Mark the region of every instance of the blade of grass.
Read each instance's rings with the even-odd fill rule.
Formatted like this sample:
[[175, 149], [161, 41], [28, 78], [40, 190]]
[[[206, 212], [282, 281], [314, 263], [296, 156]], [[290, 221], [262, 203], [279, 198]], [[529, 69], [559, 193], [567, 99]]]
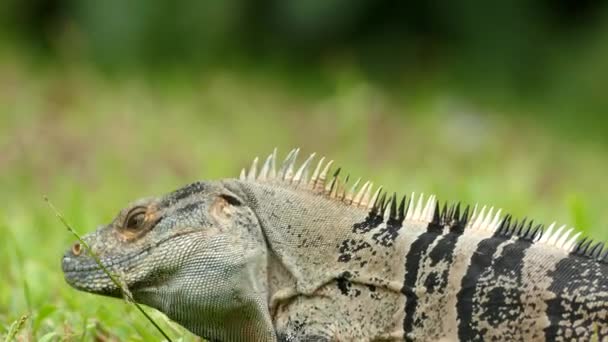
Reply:
[[29, 317], [26, 313], [25, 315], [21, 316], [17, 321], [13, 322], [10, 327], [7, 335], [5, 339], [5, 342], [13, 341], [15, 337], [23, 327]]
[[87, 328], [88, 319], [86, 316], [83, 321], [83, 332], [81, 336], [80, 341], [84, 342], [85, 340], [86, 342], [86, 338]]
[[101, 261], [101, 259], [94, 253], [90, 247], [78, 233], [72, 228], [64, 217], [50, 201], [47, 196], [44, 196], [44, 200], [69, 232], [71, 232], [85, 248], [89, 254], [103, 271], [121, 291], [126, 300], [136, 306], [136, 307], [146, 318], [163, 336], [167, 341], [172, 342], [171, 338], [163, 330], [143, 309], [133, 298], [125, 283], [119, 280], [119, 278], [112, 274]]

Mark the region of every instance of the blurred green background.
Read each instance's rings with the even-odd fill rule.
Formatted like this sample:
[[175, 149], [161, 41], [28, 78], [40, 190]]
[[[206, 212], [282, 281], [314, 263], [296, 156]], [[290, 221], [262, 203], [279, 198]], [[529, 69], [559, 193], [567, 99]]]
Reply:
[[[597, 1], [463, 1], [455, 3], [354, 0], [183, 1], [176, 4], [157, 0], [139, 1], [5, 0], [0, 3], [0, 259], [0, 337], [22, 316], [28, 317], [17, 336], [22, 340], [89, 340], [96, 337], [119, 340], [154, 340], [160, 337], [133, 307], [120, 301], [77, 292], [64, 284], [59, 257], [74, 240], [41, 199], [47, 194], [81, 234], [109, 220], [131, 199], [169, 191], [197, 179], [232, 177], [254, 157], [268, 154], [275, 146], [284, 153], [295, 146], [333, 158], [351, 174], [368, 177], [391, 191], [436, 193], [441, 200], [493, 204], [519, 217], [527, 216], [545, 224], [556, 221], [577, 227], [596, 239], [606, 239], [607, 168], [608, 3]], [[174, 338], [195, 339], [154, 311], [148, 310]]]

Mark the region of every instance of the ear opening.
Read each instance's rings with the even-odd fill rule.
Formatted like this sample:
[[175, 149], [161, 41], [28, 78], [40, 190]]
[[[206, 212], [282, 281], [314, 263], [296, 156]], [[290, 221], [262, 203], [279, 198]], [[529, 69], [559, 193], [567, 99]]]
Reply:
[[241, 200], [237, 198], [237, 197], [230, 194], [220, 194], [220, 196], [219, 197], [226, 201], [229, 204], [233, 206], [240, 206], [243, 204]]

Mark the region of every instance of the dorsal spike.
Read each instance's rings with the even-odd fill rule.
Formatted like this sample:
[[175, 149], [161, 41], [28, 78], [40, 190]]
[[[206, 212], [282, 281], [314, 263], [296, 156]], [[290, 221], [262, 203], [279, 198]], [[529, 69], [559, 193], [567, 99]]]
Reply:
[[572, 236], [569, 241], [565, 243], [563, 247], [565, 250], [572, 251], [572, 249], [576, 243], [576, 242], [581, 234], [581, 232], [577, 232], [576, 234]]
[[383, 218], [388, 222], [393, 221], [391, 213], [391, 209], [393, 205], [392, 203], [394, 203], [392, 196], [390, 196], [386, 193], [384, 194], [387, 194], [387, 199], [385, 202], [383, 210]]
[[361, 180], [361, 178], [358, 178], [353, 184], [347, 192], [346, 191], [345, 198], [345, 202], [348, 204], [353, 204], [356, 193], [357, 188]]
[[384, 214], [386, 197], [386, 193], [382, 193], [379, 198], [376, 205], [375, 206], [378, 213]]
[[321, 171], [322, 166], [325, 160], [325, 157], [322, 157], [317, 164], [310, 180], [309, 184], [309, 188], [313, 190], [316, 188], [316, 184], [318, 180], [319, 174]]
[[269, 174], [268, 178], [271, 179], [276, 179], [277, 177], [277, 168], [276, 164], [277, 158], [277, 148], [274, 148], [274, 149], [271, 155], [272, 156], [270, 166]]
[[511, 224], [512, 216], [509, 214], [507, 214], [503, 219], [500, 224], [497, 230], [497, 233], [503, 235], [505, 235], [509, 228]]
[[432, 221], [436, 205], [437, 205], [435, 195], [430, 195], [428, 199], [424, 209], [423, 212], [422, 220], [427, 222], [431, 222]]
[[452, 221], [459, 221], [461, 216], [460, 210], [461, 212], [461, 204], [462, 203], [458, 202], [455, 207], [455, 209], [452, 217], [451, 218]]
[[[363, 198], [370, 184], [370, 182], [368, 181], [363, 184], [363, 185], [358, 191], [354, 197], [352, 203], [357, 206], [361, 205], [362, 203]], [[358, 184], [359, 181], [358, 180], [356, 184]]]
[[587, 249], [589, 246], [593, 241], [590, 239], [586, 237], [579, 241], [575, 247], [575, 253], [580, 255], [584, 255], [586, 253]]
[[485, 214], [486, 206], [483, 206], [480, 211], [476, 213], [475, 221], [472, 225], [474, 229], [479, 229], [485, 217]]
[[533, 220], [531, 220], [528, 224], [521, 229], [520, 230], [517, 235], [521, 237], [524, 237], [528, 235], [533, 228]]
[[289, 182], [293, 179], [295, 173], [294, 169], [296, 162], [300, 149], [298, 148], [297, 147], [289, 160], [285, 162], [285, 164], [282, 169], [284, 170], [283, 173], [283, 180], [285, 180]]
[[308, 176], [308, 170], [310, 166], [311, 161], [313, 160], [316, 154], [312, 153], [304, 162], [298, 170], [293, 178], [293, 179], [292, 183], [296, 185], [296, 186], [302, 183], [306, 184]]
[[468, 204], [465, 208], [463, 213], [460, 219], [461, 223], [465, 223], [468, 222], [469, 218], [470, 210], [471, 206], [469, 205]]
[[360, 202], [360, 206], [363, 207], [368, 207], [370, 206], [371, 194], [372, 194], [374, 185], [373, 182], [370, 182]]
[[245, 181], [247, 177], [246, 176], [246, 170], [243, 168], [240, 173], [239, 180], [244, 181]]
[[573, 248], [573, 253], [578, 253], [580, 250], [583, 244], [585, 244], [585, 241], [586, 243], [588, 239], [587, 237], [583, 237], [580, 241], [577, 242]]
[[548, 226], [546, 230], [542, 232], [541, 236], [538, 238], [538, 242], [543, 243], [547, 243], [549, 238], [551, 238], [553, 233], [554, 227], [555, 229], [556, 222], [553, 222]]
[[472, 227], [473, 227], [477, 219], [478, 213], [478, 203], [476, 203], [473, 208], [473, 209], [470, 220], [469, 221], [469, 226]]
[[414, 213], [415, 207], [415, 194], [413, 191], [408, 202], [408, 207], [406, 211], [406, 220], [413, 220]]
[[589, 258], [597, 259], [601, 253], [603, 249], [604, 245], [603, 242], [597, 242], [586, 254], [586, 256], [591, 257]]
[[514, 232], [514, 235], [517, 236], [522, 236], [525, 232], [527, 227], [534, 222], [532, 221], [531, 221], [527, 223], [527, 218], [524, 218], [524, 219], [516, 229]]
[[342, 168], [338, 168], [334, 173], [330, 182], [326, 185], [325, 190], [326, 194], [330, 196], [331, 197], [335, 197], [336, 191], [339, 180], [339, 174]]
[[389, 219], [392, 220], [396, 221], [397, 219], [397, 196], [395, 192], [394, 192], [390, 202], [390, 206]]
[[561, 232], [565, 227], [566, 229], [566, 225], [563, 225], [557, 229], [552, 235], [553, 236], [548, 237], [547, 243], [551, 245], [555, 245], [557, 241], [557, 239], [561, 236]]
[[502, 209], [498, 209], [496, 212], [496, 213], [492, 222], [491, 221], [490, 228], [488, 228], [492, 231], [496, 231], [497, 230], [500, 224], [501, 219]]
[[258, 179], [258, 180], [263, 181], [267, 180], [269, 176], [269, 172], [271, 167], [272, 159], [272, 154], [270, 154], [265, 161], [259, 174]]
[[258, 157], [255, 157], [247, 175], [247, 180], [251, 181], [255, 181], [257, 177], [257, 171]]
[[447, 212], [445, 216], [446, 221], [451, 221], [452, 217], [453, 217], [455, 208], [455, 204], [451, 204], [448, 208]]
[[440, 217], [442, 222], [447, 222], [448, 220], [448, 211], [447, 202], [444, 202], [443, 206], [441, 210]]
[[418, 201], [415, 208], [413, 216], [413, 220], [419, 221], [422, 215], [423, 205], [424, 194], [420, 194]]
[[397, 218], [399, 222], [403, 222], [403, 221], [405, 217], [405, 209], [406, 197], [404, 194], [401, 199], [398, 210], [398, 218]]
[[321, 192], [325, 189], [327, 177], [329, 171], [333, 163], [333, 160], [330, 160], [325, 166], [318, 179], [316, 183], [315, 188], [314, 190], [317, 191]]
[[379, 186], [368, 204], [368, 208], [370, 208], [374, 206], [376, 206], [376, 202], [382, 190], [382, 186]]
[[431, 222], [435, 224], [440, 225], [442, 224], [440, 215], [440, 211], [439, 204], [436, 202], [433, 210]]
[[537, 224], [533, 229], [529, 230], [525, 236], [523, 238], [530, 241], [534, 241], [538, 235], [542, 230], [543, 229], [543, 225], [541, 224]]
[[603, 242], [598, 242], [597, 244], [597, 248], [595, 248], [595, 250], [591, 255], [592, 258], [598, 260], [599, 260], [603, 250], [605, 246]]
[[494, 216], [493, 215], [494, 207], [490, 207], [481, 224], [482, 229], [490, 231], [492, 231], [491, 222]]
[[278, 179], [283, 180], [288, 167], [289, 167], [290, 163], [291, 163], [292, 157], [295, 153], [296, 149], [293, 149], [288, 153], [283, 162], [280, 166], [278, 171], [277, 174]]
[[562, 234], [562, 235], [560, 239], [556, 242], [556, 246], [560, 248], [562, 248], [564, 244], [567, 240], [570, 234], [573, 230], [573, 228], [571, 228]]
[[344, 201], [346, 197], [346, 191], [347, 185], [350, 179], [350, 173], [349, 175], [348, 173], [343, 182], [339, 182], [338, 184], [339, 186], [337, 190], [336, 196], [339, 200]]

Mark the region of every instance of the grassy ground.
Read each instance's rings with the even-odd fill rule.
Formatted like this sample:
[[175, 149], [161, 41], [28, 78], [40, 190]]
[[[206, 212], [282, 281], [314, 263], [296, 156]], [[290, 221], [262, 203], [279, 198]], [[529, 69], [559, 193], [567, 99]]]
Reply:
[[[27, 314], [23, 328], [18, 335], [20, 339], [87, 340], [97, 335], [124, 340], [154, 340], [160, 337], [135, 308], [121, 301], [77, 292], [65, 284], [60, 268], [60, 255], [74, 240], [46, 206], [42, 195], [48, 195], [81, 234], [109, 220], [130, 200], [152, 194], [163, 193], [197, 179], [232, 177], [256, 155], [267, 154], [277, 145], [282, 153], [295, 146], [330, 156], [351, 174], [364, 176], [397, 191], [435, 193], [441, 200], [489, 203], [503, 208], [519, 217], [527, 216], [549, 224], [553, 220], [576, 226], [598, 239], [608, 238], [603, 222], [608, 221], [608, 213], [602, 209], [608, 198], [605, 176], [608, 171], [608, 155], [605, 146], [588, 139], [565, 139], [544, 123], [522, 115], [499, 114], [439, 91], [418, 96], [390, 97], [355, 75], [337, 76], [324, 92], [304, 95], [285, 87], [286, 82], [222, 69], [200, 76], [184, 75], [105, 77], [85, 65], [36, 67], [5, 56], [0, 62], [0, 263], [2, 270], [0, 285], [0, 336], [5, 335], [12, 323]], [[148, 310], [171, 336], [185, 340], [196, 339], [152, 309]]]

